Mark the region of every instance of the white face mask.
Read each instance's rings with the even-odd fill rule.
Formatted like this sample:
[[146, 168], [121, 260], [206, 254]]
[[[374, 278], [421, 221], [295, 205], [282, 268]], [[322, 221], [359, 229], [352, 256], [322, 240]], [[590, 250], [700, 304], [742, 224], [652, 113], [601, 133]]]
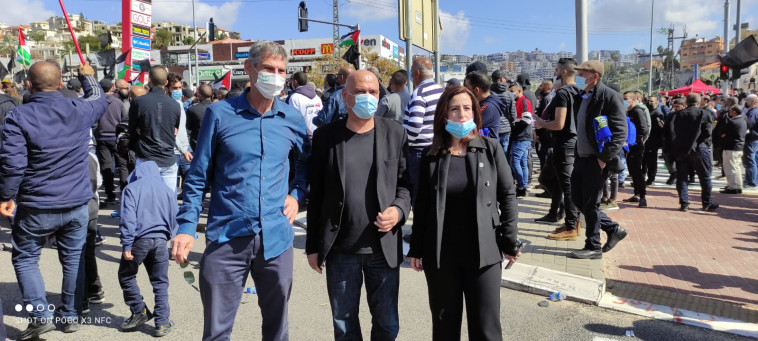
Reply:
[[286, 82], [285, 78], [277, 74], [267, 72], [259, 71], [257, 80], [255, 86], [262, 95], [267, 99], [271, 99], [279, 95], [284, 88]]

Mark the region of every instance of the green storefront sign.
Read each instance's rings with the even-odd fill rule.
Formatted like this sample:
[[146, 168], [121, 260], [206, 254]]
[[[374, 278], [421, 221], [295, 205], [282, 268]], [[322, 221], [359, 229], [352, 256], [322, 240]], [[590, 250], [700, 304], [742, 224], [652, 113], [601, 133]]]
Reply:
[[222, 69], [202, 69], [204, 70], [199, 70], [198, 74], [200, 80], [215, 80], [214, 75], [214, 74], [218, 77], [220, 78], [223, 74]]

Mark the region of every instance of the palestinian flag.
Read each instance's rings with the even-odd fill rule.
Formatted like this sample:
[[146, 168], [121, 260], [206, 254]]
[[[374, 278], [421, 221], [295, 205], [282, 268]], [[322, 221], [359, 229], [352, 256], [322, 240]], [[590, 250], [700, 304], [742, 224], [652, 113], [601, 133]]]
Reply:
[[359, 40], [360, 30], [357, 30], [342, 36], [340, 39], [338, 47], [350, 46], [353, 46], [358, 44]]
[[21, 65], [26, 66], [30, 66], [31, 60], [30, 50], [26, 43], [21, 27], [19, 25], [18, 30], [18, 41], [19, 41], [17, 49], [17, 60]]
[[116, 67], [116, 79], [126, 79], [126, 71], [131, 69], [132, 66], [126, 63], [126, 62], [131, 60], [130, 55], [131, 49], [130, 49], [120, 55], [115, 61]]
[[[231, 88], [231, 71], [227, 71], [221, 78], [216, 79], [212, 86], [212, 89], [216, 90], [217, 89], [224, 88], [228, 90], [232, 89]], [[215, 74], [214, 72], [214, 76], [215, 78]]]

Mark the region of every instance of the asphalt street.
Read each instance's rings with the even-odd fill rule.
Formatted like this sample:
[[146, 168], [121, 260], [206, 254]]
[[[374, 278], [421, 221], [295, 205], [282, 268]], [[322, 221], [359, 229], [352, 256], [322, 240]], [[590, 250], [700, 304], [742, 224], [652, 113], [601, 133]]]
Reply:
[[[748, 340], [729, 334], [665, 322], [568, 301], [552, 302], [544, 308], [537, 305], [544, 297], [502, 288], [501, 293], [501, 315], [504, 340], [631, 340], [625, 333], [630, 330], [640, 340]], [[63, 334], [60, 329], [43, 335], [44, 340], [133, 340], [152, 339], [152, 321], [134, 333], [121, 333], [118, 328], [130, 312], [123, 301], [117, 278], [117, 271], [121, 250], [118, 239], [117, 218], [110, 218], [111, 209], [102, 209], [99, 221], [102, 233], [108, 238], [97, 251], [99, 269], [106, 296], [104, 304], [92, 306], [92, 312], [86, 325], [74, 334]], [[333, 340], [330, 308], [326, 291], [325, 275], [320, 275], [309, 268], [304, 251], [305, 231], [294, 227], [296, 234], [295, 243], [294, 282], [289, 306], [290, 328], [290, 340]], [[204, 248], [204, 237], [201, 233], [190, 255], [191, 265], [185, 269], [172, 262], [169, 268], [171, 317], [177, 326], [164, 340], [199, 340], [202, 334], [202, 307], [198, 290], [184, 280], [185, 271], [192, 271], [197, 277], [199, 259]], [[401, 270], [399, 340], [431, 340], [431, 322], [424, 275], [411, 270], [406, 262]], [[13, 340], [26, 326], [25, 313], [15, 311], [16, 305], [22, 303], [11, 263], [11, 255], [8, 251], [0, 253], [0, 293], [9, 339]], [[260, 317], [256, 295], [244, 293], [238, 310], [232, 340], [260, 340]], [[50, 303], [59, 305], [61, 273], [56, 251], [50, 248], [44, 248], [40, 264]], [[363, 291], [360, 319], [364, 338], [370, 340], [371, 318]], [[153, 305], [152, 291], [146, 273], [141, 269], [138, 280], [148, 307]], [[0, 242], [10, 246], [10, 233], [6, 219], [0, 223]], [[462, 339], [468, 339], [466, 326], [463, 322]], [[253, 287], [252, 278], [245, 287]]]

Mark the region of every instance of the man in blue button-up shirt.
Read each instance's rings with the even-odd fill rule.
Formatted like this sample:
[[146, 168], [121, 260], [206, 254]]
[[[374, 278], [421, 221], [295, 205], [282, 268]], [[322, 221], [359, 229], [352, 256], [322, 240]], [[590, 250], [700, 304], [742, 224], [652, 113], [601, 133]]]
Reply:
[[[206, 247], [200, 269], [200, 288], [204, 309], [204, 325], [203, 340], [228, 340], [231, 333], [237, 308], [240, 302], [247, 275], [251, 273], [259, 294], [259, 304], [263, 318], [262, 340], [286, 340], [288, 336], [287, 305], [292, 283], [294, 234], [290, 226], [298, 211], [298, 203], [306, 199], [305, 167], [309, 142], [303, 117], [296, 109], [275, 98], [283, 88], [286, 69], [286, 51], [278, 44], [268, 41], [259, 41], [252, 45], [244, 67], [253, 85], [240, 96], [215, 103], [207, 109], [199, 134], [194, 157], [183, 186], [184, 198], [178, 218], [179, 230], [174, 240], [172, 253], [178, 263], [185, 262], [193, 245], [196, 226], [202, 210], [203, 189], [211, 185], [211, 198], [206, 236]], [[294, 147], [300, 154], [292, 191], [288, 182], [288, 154]]]

